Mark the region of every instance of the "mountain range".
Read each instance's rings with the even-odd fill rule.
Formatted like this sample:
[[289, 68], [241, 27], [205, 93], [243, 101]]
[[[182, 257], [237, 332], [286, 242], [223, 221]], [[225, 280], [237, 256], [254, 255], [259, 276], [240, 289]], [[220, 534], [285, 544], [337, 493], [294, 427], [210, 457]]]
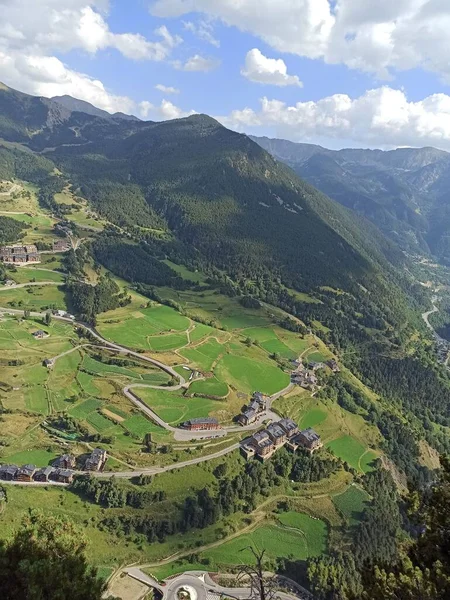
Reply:
[[[121, 228], [137, 241], [144, 240], [155, 256], [170, 256], [214, 274], [229, 293], [250, 295], [283, 307], [309, 323], [319, 319], [329, 330], [335, 344], [365, 339], [368, 327], [377, 326], [382, 336], [401, 331], [410, 317], [408, 307], [423, 296], [423, 292], [408, 272], [406, 258], [397, 245], [366, 219], [317, 190], [247, 136], [229, 130], [207, 115], [195, 115], [181, 119], [156, 123], [81, 112], [79, 101], [60, 101], [27, 95], [0, 85], [0, 138], [15, 145], [1, 150], [4, 176], [33, 180], [41, 186], [44, 202], [54, 210], [52, 195], [57, 187], [69, 183], [84, 196], [100, 215]], [[329, 160], [328, 151], [308, 146], [303, 152], [303, 161]], [[121, 263], [112, 256], [125, 251], [122, 242], [102, 251], [103, 260], [108, 257], [109, 265]], [[335, 294], [346, 291], [347, 310], [342, 310], [342, 297], [337, 303]], [[317, 300], [312, 305], [298, 300], [308, 294]], [[373, 153], [374, 158], [366, 161], [373, 172], [375, 157], [384, 157], [384, 153]], [[423, 156], [423, 169], [431, 163]], [[342, 155], [349, 156], [359, 151], [347, 151]], [[285, 144], [293, 152], [298, 146]], [[55, 165], [60, 175], [54, 176]]]
[[346, 149], [334, 151], [319, 146], [263, 137], [251, 138], [279, 160], [287, 164], [301, 177], [341, 204], [369, 219], [402, 249], [413, 254], [431, 254], [446, 263], [450, 262], [450, 154], [434, 148], [401, 148], [389, 151], [360, 149]]

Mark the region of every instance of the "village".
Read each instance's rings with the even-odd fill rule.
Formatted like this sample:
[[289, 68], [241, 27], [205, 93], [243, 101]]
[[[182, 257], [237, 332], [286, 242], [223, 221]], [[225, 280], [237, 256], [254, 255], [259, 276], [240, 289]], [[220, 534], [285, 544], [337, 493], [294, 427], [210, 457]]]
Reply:
[[[76, 470], [77, 459], [72, 454], [64, 454], [56, 459], [51, 466], [47, 466], [42, 468], [38, 468], [34, 465], [28, 464], [21, 466], [6, 464], [0, 466], [0, 480], [9, 481], [14, 481], [26, 483], [37, 482], [57, 482], [63, 484], [68, 484], [72, 483]], [[95, 448], [88, 457], [84, 460], [83, 470], [87, 472], [101, 471], [104, 469], [108, 456], [105, 449]]]

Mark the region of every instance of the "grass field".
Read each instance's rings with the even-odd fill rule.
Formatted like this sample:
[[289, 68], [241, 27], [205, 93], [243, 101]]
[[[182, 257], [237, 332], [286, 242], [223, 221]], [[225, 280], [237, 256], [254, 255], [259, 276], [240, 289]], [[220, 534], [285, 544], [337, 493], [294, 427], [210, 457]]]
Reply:
[[255, 390], [259, 390], [264, 393], [268, 394], [272, 394], [282, 389], [288, 385], [290, 380], [288, 374], [283, 372], [275, 363], [265, 362], [260, 362], [243, 356], [239, 356], [228, 354], [220, 360], [215, 370], [215, 374], [219, 380], [226, 381], [234, 385], [239, 390], [251, 393]]
[[231, 541], [205, 552], [204, 556], [208, 557], [217, 568], [221, 565], [229, 566], [246, 563], [251, 565], [254, 559], [249, 547], [253, 546], [260, 550], [265, 549], [267, 559], [290, 558], [296, 560], [305, 560], [310, 557], [317, 556], [317, 548], [323, 545], [324, 541], [310, 538], [310, 530], [304, 532], [296, 527], [291, 529], [272, 525], [264, 525], [247, 534], [242, 535]]
[[193, 348], [187, 348], [182, 350], [181, 353], [186, 359], [196, 367], [204, 372], [211, 371], [213, 365], [217, 360], [225, 351], [223, 344], [218, 343], [215, 339], [211, 339]]
[[187, 330], [190, 324], [189, 320], [170, 307], [158, 305], [147, 308], [134, 305], [131, 310], [127, 307], [105, 313], [99, 318], [98, 329], [107, 339], [132, 348], [148, 350], [152, 349], [159, 350], [176, 348], [187, 342], [187, 338], [179, 336], [163, 336], [153, 337], [151, 342], [149, 338], [163, 332], [179, 332]]
[[33, 464], [38, 467], [42, 467], [48, 465], [57, 458], [57, 454], [43, 450], [31, 450], [24, 451], [9, 455], [5, 454], [0, 461], [18, 465], [20, 466], [26, 464]]
[[334, 504], [350, 525], [355, 525], [359, 523], [363, 512], [370, 498], [368, 495], [362, 488], [352, 485], [342, 494], [333, 497], [332, 499]]
[[196, 381], [190, 385], [189, 389], [189, 393], [195, 393], [215, 396], [219, 397], [223, 397], [227, 395], [228, 391], [228, 387], [225, 383], [220, 381], [214, 377], [204, 380]]
[[324, 521], [312, 517], [306, 514], [292, 511], [282, 513], [277, 517], [281, 524], [290, 529], [296, 529], [303, 533], [306, 543], [309, 556], [318, 556], [322, 554], [326, 551], [327, 541], [327, 527]]
[[354, 468], [363, 472], [371, 471], [370, 462], [376, 458], [376, 454], [368, 451], [366, 455], [367, 448], [360, 442], [348, 435], [345, 435], [326, 444], [327, 448], [331, 450], [340, 458]]
[[34, 281], [38, 282], [45, 281], [62, 282], [64, 278], [63, 274], [59, 272], [44, 268], [34, 267], [23, 267], [7, 274], [18, 284]]
[[70, 414], [74, 417], [80, 419], [86, 419], [89, 414], [93, 412], [98, 408], [102, 407], [102, 401], [92, 398], [85, 401], [70, 410]]
[[58, 286], [49, 285], [47, 286], [33, 286], [22, 288], [11, 289], [0, 287], [0, 301], [1, 305], [15, 308], [35, 310], [42, 310], [54, 306], [59, 309], [67, 310], [65, 294], [63, 288]]
[[226, 402], [195, 397], [193, 398], [186, 397], [176, 392], [171, 392], [160, 390], [143, 389], [134, 390], [142, 400], [156, 412], [158, 416], [168, 423], [174, 425], [192, 418], [214, 415], [219, 412], [228, 410]]

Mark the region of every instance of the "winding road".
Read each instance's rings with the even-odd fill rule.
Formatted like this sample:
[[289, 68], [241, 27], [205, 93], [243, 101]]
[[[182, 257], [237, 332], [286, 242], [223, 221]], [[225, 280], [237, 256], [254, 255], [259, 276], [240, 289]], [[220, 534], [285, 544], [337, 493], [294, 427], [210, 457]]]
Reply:
[[[55, 315], [53, 318], [83, 328], [92, 337], [102, 343], [101, 348], [117, 351], [144, 361], [162, 370], [178, 381], [178, 384], [171, 386], [161, 386], [135, 383], [123, 387], [123, 394], [140, 410], [161, 427], [173, 433], [176, 440], [186, 442], [204, 440], [209, 440], [226, 436], [230, 433], [239, 433], [257, 430], [264, 422], [280, 420], [280, 416], [271, 409], [272, 403], [278, 398], [290, 392], [295, 386], [291, 384], [268, 398], [266, 410], [262, 413], [256, 422], [247, 426], [234, 425], [217, 430], [193, 432], [174, 427], [162, 420], [132, 389], [141, 388], [146, 388], [170, 391], [176, 391], [189, 386], [184, 377], [171, 367], [157, 360], [105, 339], [95, 328], [86, 323]], [[144, 474], [153, 475], [201, 463], [221, 457], [239, 448], [239, 444], [235, 443], [215, 453], [189, 460], [162, 467], [150, 467], [132, 471], [93, 473], [98, 477], [112, 477], [131, 478]], [[32, 283], [18, 284], [0, 289], [13, 289], [30, 285], [58, 285], [54, 282], [30, 282]], [[23, 310], [0, 307], [0, 314], [23, 315]], [[79, 348], [91, 344], [82, 344], [52, 358], [55, 361]], [[45, 312], [30, 311], [30, 316], [41, 318], [45, 316]]]

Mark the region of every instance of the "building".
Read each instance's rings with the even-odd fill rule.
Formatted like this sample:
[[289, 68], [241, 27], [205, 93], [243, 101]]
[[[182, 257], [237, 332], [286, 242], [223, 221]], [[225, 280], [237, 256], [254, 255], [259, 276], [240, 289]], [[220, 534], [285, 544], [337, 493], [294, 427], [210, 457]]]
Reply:
[[49, 335], [46, 331], [42, 330], [38, 330], [34, 332], [33, 331], [32, 336], [36, 339], [44, 339], [49, 337]]
[[308, 364], [308, 368], [312, 370], [312, 371], [316, 371], [325, 368], [326, 364], [322, 362], [318, 362], [312, 361]]
[[219, 422], [215, 418], [209, 417], [203, 418], [195, 418], [190, 420], [183, 423], [182, 427], [187, 429], [191, 431], [216, 430], [220, 428]]
[[266, 407], [266, 399], [264, 395], [260, 392], [254, 392], [251, 402], [245, 407], [241, 414], [238, 418], [238, 422], [244, 426], [254, 423], [257, 419], [259, 414], [265, 411]]
[[336, 360], [334, 359], [329, 359], [331, 360], [327, 361], [326, 365], [335, 373], [340, 371], [340, 368]]
[[266, 430], [271, 440], [274, 444], [276, 448], [282, 446], [286, 441], [287, 437], [286, 433], [282, 427], [277, 423], [271, 423]]
[[281, 426], [286, 433], [287, 438], [289, 439], [298, 434], [299, 430], [298, 426], [295, 422], [290, 419], [286, 418], [279, 420], [279, 426]]
[[257, 411], [253, 409], [247, 408], [240, 414], [238, 418], [238, 422], [244, 426], [248, 426], [256, 421], [258, 416], [258, 412]]
[[0, 247], [0, 260], [6, 263], [13, 264], [21, 264], [36, 263], [40, 262], [40, 257], [35, 244], [21, 246], [17, 245], [13, 246], [6, 246]]
[[63, 469], [71, 469], [75, 468], [76, 462], [76, 457], [70, 454], [64, 454], [56, 459], [53, 464], [54, 466], [55, 467]]
[[2, 465], [0, 468], [0, 479], [10, 481], [15, 479], [17, 472], [20, 469], [15, 465]]
[[53, 242], [53, 251], [56, 252], [65, 252], [69, 250], [70, 248], [70, 244], [69, 240], [65, 239], [61, 239]]
[[294, 441], [297, 442], [301, 446], [311, 451], [313, 451], [323, 446], [320, 436], [311, 428], [309, 428], [299, 432], [294, 438]]
[[43, 364], [45, 367], [49, 368], [49, 369], [53, 367], [54, 363], [53, 359], [44, 359]]
[[33, 480], [34, 475], [36, 472], [36, 466], [31, 464], [27, 464], [19, 468], [16, 474], [16, 478], [18, 481], [29, 482]]
[[54, 476], [55, 480], [59, 482], [68, 484], [72, 483], [73, 479], [74, 473], [72, 470], [66, 469], [57, 469]]
[[275, 446], [269, 435], [267, 431], [264, 430], [253, 435], [250, 441], [250, 445], [254, 448], [256, 455], [263, 460], [265, 460], [271, 456], [275, 450]]
[[51, 466], [47, 466], [47, 467], [42, 468], [35, 472], [34, 479], [36, 481], [44, 482], [48, 482], [51, 475], [54, 473], [55, 469]]
[[102, 470], [105, 464], [107, 459], [107, 455], [106, 450], [101, 449], [97, 448], [92, 451], [91, 455], [87, 459], [85, 463], [85, 469], [89, 471], [98, 471]]

